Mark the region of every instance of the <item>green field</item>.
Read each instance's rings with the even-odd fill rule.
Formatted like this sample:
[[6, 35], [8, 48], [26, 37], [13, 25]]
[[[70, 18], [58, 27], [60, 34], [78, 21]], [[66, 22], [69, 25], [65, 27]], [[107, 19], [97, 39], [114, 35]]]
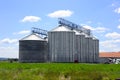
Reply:
[[120, 65], [118, 64], [88, 64], [72, 63], [19, 63], [15, 62], [11, 63], [7, 62], [0, 62], [0, 80], [115, 80], [116, 78], [120, 78]]

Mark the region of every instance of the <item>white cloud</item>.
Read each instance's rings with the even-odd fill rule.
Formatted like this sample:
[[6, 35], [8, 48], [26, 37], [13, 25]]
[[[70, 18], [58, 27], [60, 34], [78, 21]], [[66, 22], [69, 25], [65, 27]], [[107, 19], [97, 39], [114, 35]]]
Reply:
[[120, 25], [118, 25], [118, 29], [120, 29]]
[[91, 30], [97, 32], [104, 32], [108, 30], [110, 30], [104, 27], [97, 27], [95, 28], [88, 25], [86, 25], [82, 24], [83, 27]]
[[111, 40], [101, 41], [100, 44], [100, 49], [101, 47], [100, 51], [120, 51], [120, 44], [119, 46], [120, 42], [120, 39], [116, 39], [118, 40]]
[[41, 18], [36, 16], [26, 16], [20, 21], [23, 22], [39, 22], [37, 21], [41, 20]]
[[18, 58], [19, 52], [19, 50], [17, 46], [13, 46], [15, 47], [11, 46], [13, 47], [9, 46], [5, 47], [3, 46], [1, 47], [0, 45], [0, 57], [13, 58]]
[[91, 30], [94, 30], [94, 28], [90, 26], [82, 24], [83, 27]]
[[0, 43], [7, 43], [8, 44], [17, 43], [19, 41], [16, 39], [12, 39], [6, 38], [1, 40], [0, 39]]
[[29, 34], [30, 32], [30, 30], [24, 30], [22, 31], [21, 31], [13, 33], [13, 34], [17, 35], [15, 34]]
[[107, 33], [105, 36], [105, 37], [115, 39], [120, 39], [120, 33], [114, 32], [110, 33]]
[[47, 15], [50, 17], [54, 18], [65, 17], [69, 17], [74, 13], [72, 11], [68, 10], [60, 10], [53, 12]]
[[96, 30], [94, 31], [100, 32], [104, 32], [110, 29], [103, 27], [98, 27], [94, 29]]
[[114, 12], [120, 14], [120, 7], [118, 8], [117, 8], [113, 11], [116, 11]]
[[18, 39], [14, 39], [7, 38], [0, 40], [0, 57], [13, 58], [18, 58], [19, 48], [18, 43], [19, 45]]
[[106, 40], [100, 43], [107, 43], [105, 44], [111, 43], [115, 43], [113, 44], [118, 43], [120, 43], [120, 39], [114, 39], [116, 40], [110, 39], [112, 40]]

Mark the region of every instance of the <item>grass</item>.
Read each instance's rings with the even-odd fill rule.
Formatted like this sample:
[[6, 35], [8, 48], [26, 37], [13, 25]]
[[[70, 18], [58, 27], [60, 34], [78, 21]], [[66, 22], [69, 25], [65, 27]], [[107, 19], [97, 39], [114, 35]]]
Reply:
[[116, 78], [120, 78], [120, 66], [119, 64], [115, 65], [117, 64], [83, 64], [77, 63], [79, 64], [75, 63], [19, 63], [15, 62], [15, 63], [4, 62], [0, 62], [0, 80], [115, 80]]

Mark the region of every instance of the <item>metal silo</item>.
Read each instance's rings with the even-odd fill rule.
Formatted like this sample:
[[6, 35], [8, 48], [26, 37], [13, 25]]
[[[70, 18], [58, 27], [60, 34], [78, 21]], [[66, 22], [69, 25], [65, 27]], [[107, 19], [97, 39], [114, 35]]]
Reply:
[[96, 61], [98, 64], [99, 60], [99, 41], [100, 40], [96, 39]]
[[82, 49], [83, 53], [82, 52], [83, 56], [83, 62], [86, 63], [86, 59], [87, 53], [86, 54], [87, 50], [86, 49], [87, 47], [86, 42], [87, 44], [86, 35], [85, 33], [82, 33], [83, 40], [82, 41], [82, 45], [83, 45]]
[[48, 39], [49, 51], [49, 55], [50, 53], [49, 57], [52, 62], [73, 62], [74, 60], [75, 45], [75, 32], [71, 31], [68, 27], [64, 26], [58, 26], [57, 28], [53, 29], [53, 30], [48, 32]]
[[94, 61], [96, 64], [99, 60], [99, 40], [94, 37], [93, 38], [93, 45], [94, 49], [93, 47], [94, 52], [93, 50], [94, 56]]
[[93, 62], [93, 42], [92, 37], [88, 36], [86, 36], [86, 62], [89, 63]]
[[75, 50], [76, 48], [75, 53], [75, 60], [78, 60], [78, 62], [85, 62], [85, 50], [84, 52], [85, 46], [85, 35], [84, 34], [79, 32], [80, 31], [74, 30], [73, 31], [75, 32], [76, 38], [76, 42], [75, 40], [76, 44], [76, 46]]
[[47, 41], [43, 39], [39, 36], [38, 35], [33, 33], [34, 34], [29, 35], [24, 38], [20, 40], [19, 41], [19, 62], [46, 62], [47, 58], [47, 54], [46, 56], [47, 52], [47, 45], [48, 47]]

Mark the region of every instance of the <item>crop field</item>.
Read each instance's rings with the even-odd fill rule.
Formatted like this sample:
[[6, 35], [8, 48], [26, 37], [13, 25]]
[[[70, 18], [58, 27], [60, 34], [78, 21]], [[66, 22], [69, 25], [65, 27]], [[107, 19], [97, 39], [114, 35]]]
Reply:
[[118, 64], [92, 64], [70, 63], [21, 63], [15, 62], [11, 63], [7, 62], [0, 62], [0, 80], [114, 80], [118, 78], [120, 78], [120, 65]]

